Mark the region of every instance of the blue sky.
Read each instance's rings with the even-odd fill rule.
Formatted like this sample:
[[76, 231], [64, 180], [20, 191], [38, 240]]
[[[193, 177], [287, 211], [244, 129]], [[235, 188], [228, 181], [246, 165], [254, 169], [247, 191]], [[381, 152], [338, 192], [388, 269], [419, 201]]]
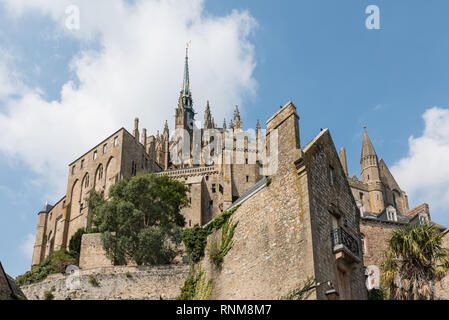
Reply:
[[[9, 131], [0, 145], [0, 259], [7, 272], [15, 276], [29, 269], [31, 258], [29, 254], [37, 222], [37, 213], [48, 199], [52, 204], [65, 193], [66, 167], [68, 163], [119, 127], [124, 126], [129, 130], [136, 115], [147, 121], [150, 132], [162, 129], [164, 119], [171, 121], [180, 85], [185, 41], [191, 40], [191, 82], [197, 111], [203, 112], [206, 98], [210, 99], [216, 122], [222, 124], [222, 117], [230, 119], [235, 104], [239, 104], [245, 126], [254, 128], [257, 118], [264, 122], [281, 106], [291, 99], [297, 105], [300, 118], [301, 141], [304, 146], [323, 128], [330, 128], [336, 147], [347, 147], [350, 174], [358, 174], [363, 125], [367, 127], [377, 152], [397, 175], [398, 182], [409, 195], [410, 208], [427, 200], [435, 221], [449, 226], [448, 206], [449, 116], [449, 27], [447, 23], [448, 1], [397, 1], [307, 0], [302, 1], [218, 0], [198, 1], [192, 6], [169, 0], [165, 6], [153, 3], [154, 7], [138, 6], [142, 1], [130, 1], [134, 13], [103, 3], [104, 11], [86, 1], [71, 1], [80, 5], [81, 29], [77, 31], [63, 30], [64, 5], [45, 0], [19, 5], [10, 0], [1, 0], [0, 5], [0, 82], [0, 126]], [[380, 8], [380, 30], [368, 30], [365, 26], [365, 7], [375, 4]], [[109, 113], [100, 129], [91, 127], [89, 122], [104, 105]], [[123, 81], [130, 65], [119, 64], [130, 54], [136, 69], [129, 76], [139, 82]], [[120, 105], [114, 106], [114, 85], [109, 78], [115, 79], [124, 93], [119, 96]], [[148, 60], [145, 55], [120, 49], [120, 45], [148, 52]], [[156, 12], [172, 23], [144, 18]], [[117, 67], [113, 72], [106, 62], [116, 58]], [[165, 87], [157, 90], [156, 77]], [[52, 123], [66, 123], [55, 130]], [[122, 22], [129, 25], [115, 26], [126, 15]]]

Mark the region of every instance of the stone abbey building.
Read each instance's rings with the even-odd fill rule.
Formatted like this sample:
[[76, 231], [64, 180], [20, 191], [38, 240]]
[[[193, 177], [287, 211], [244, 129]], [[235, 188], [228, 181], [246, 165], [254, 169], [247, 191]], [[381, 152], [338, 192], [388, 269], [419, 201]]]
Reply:
[[[241, 203], [233, 215], [240, 222], [234, 236], [235, 244], [223, 263], [223, 270], [216, 280], [212, 298], [223, 299], [276, 299], [297, 286], [311, 276], [320, 282], [332, 281], [342, 299], [366, 299], [365, 282], [371, 287], [378, 287], [380, 266], [391, 230], [410, 223], [430, 220], [429, 206], [425, 204], [410, 210], [406, 193], [401, 189], [383, 160], [378, 158], [365, 128], [361, 156], [361, 179], [348, 176], [345, 150], [336, 151], [329, 129], [322, 130], [309, 144], [301, 145], [299, 119], [295, 105], [289, 101], [267, 121], [264, 135], [258, 120], [254, 136], [243, 132], [238, 106], [229, 125], [216, 126], [207, 102], [202, 128], [195, 127], [195, 114], [189, 80], [188, 57], [186, 53], [183, 83], [175, 113], [175, 135], [170, 136], [167, 121], [161, 135], [148, 136], [146, 128], [139, 132], [139, 120], [135, 120], [133, 134], [121, 128], [68, 165], [67, 193], [54, 205], [47, 204], [39, 213], [32, 267], [42, 262], [52, 251], [67, 247], [71, 237], [78, 229], [87, 225], [88, 208], [86, 199], [91, 189], [107, 191], [118, 179], [129, 179], [140, 171], [166, 175], [182, 181], [190, 187], [190, 206], [182, 210], [188, 227], [205, 224], [221, 212]], [[212, 153], [221, 156], [222, 161], [206, 161], [206, 157], [197, 157], [198, 149], [200, 154]], [[317, 299], [326, 299], [326, 287], [318, 287], [313, 296]], [[183, 154], [186, 148], [178, 148], [187, 141], [188, 155]], [[265, 170], [275, 162], [277, 170]], [[234, 138], [243, 133], [244, 139]], [[219, 140], [227, 142], [222, 144], [214, 144]], [[214, 136], [207, 135], [212, 129]]]

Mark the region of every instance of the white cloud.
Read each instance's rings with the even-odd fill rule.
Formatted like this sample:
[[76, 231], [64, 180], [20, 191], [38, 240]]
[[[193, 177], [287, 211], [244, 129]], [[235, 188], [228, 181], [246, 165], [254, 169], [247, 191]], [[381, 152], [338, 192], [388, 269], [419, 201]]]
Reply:
[[422, 115], [425, 122], [425, 129], [421, 136], [416, 138], [412, 136], [409, 139], [409, 152], [407, 156], [401, 159], [392, 167], [392, 171], [402, 188], [407, 191], [410, 200], [414, 201], [415, 205], [426, 201], [431, 207], [432, 219], [438, 222], [449, 223], [449, 217], [439, 216], [439, 212], [447, 211], [449, 203], [449, 109], [434, 107], [429, 109]]
[[21, 243], [19, 247], [20, 251], [25, 257], [30, 259], [31, 260], [33, 254], [35, 237], [33, 234], [27, 234], [26, 239]]
[[241, 104], [245, 95], [253, 96], [257, 84], [253, 77], [255, 62], [253, 46], [248, 38], [257, 23], [247, 11], [234, 11], [226, 16], [213, 16], [204, 11], [203, 1], [158, 1], [154, 0], [136, 1], [135, 5], [129, 5], [123, 0], [74, 1], [80, 7], [81, 27], [79, 31], [64, 30], [65, 7], [73, 1], [41, 0], [37, 1], [1, 0], [10, 10], [11, 14], [19, 16], [30, 10], [37, 14], [45, 15], [57, 22], [55, 33], [74, 36], [80, 41], [100, 40], [101, 51], [82, 51], [70, 64], [79, 79], [79, 85], [68, 82], [61, 87], [61, 101], [46, 101], [39, 89], [25, 86], [6, 63], [0, 64], [0, 83], [9, 84], [1, 87], [5, 92], [0, 91], [0, 127], [2, 131], [0, 142], [0, 151], [24, 163], [42, 178], [35, 182], [51, 190], [51, 196], [58, 197], [64, 192], [69, 163], [108, 135], [122, 126], [132, 129], [133, 120], [137, 115], [141, 121], [141, 128], [146, 127], [151, 134], [162, 129], [165, 118], [172, 126], [183, 74], [184, 45], [188, 40], [192, 41], [190, 52], [190, 75], [195, 107], [199, 120], [209, 98], [216, 123], [222, 123], [223, 116], [230, 115], [236, 104]]

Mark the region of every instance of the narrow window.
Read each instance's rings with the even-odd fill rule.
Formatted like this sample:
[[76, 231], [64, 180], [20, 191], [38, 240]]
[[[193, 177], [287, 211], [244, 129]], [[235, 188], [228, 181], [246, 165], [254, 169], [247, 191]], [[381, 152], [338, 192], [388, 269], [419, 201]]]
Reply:
[[119, 140], [118, 136], [117, 138], [116, 136], [114, 139], [114, 147], [118, 146]]
[[72, 175], [75, 174], [75, 170], [76, 166], [74, 165], [72, 168]]
[[366, 255], [367, 250], [366, 249], [366, 239], [364, 235], [362, 233], [361, 237], [361, 241], [362, 253], [364, 255]]
[[107, 151], [107, 144], [104, 144], [103, 147], [103, 153], [104, 155]]
[[330, 183], [331, 185], [335, 185], [335, 174], [334, 169], [331, 165], [329, 168], [330, 168]]
[[212, 184], [212, 193], [216, 193], [216, 184]]
[[84, 161], [86, 160], [83, 160], [85, 159], [81, 160], [81, 169], [84, 168]]
[[97, 153], [98, 155], [97, 151], [94, 151], [93, 158], [93, 160], [96, 160], [97, 158]]
[[246, 164], [248, 164], [248, 158], [246, 158], [245, 161]]
[[207, 176], [205, 178], [207, 182], [209, 180], [209, 176]]
[[246, 181], [248, 184], [249, 180], [249, 176], [246, 176]]
[[222, 195], [223, 193], [223, 188], [221, 184], [219, 186], [219, 191]]
[[191, 222], [193, 221], [189, 220], [189, 227], [191, 227]]

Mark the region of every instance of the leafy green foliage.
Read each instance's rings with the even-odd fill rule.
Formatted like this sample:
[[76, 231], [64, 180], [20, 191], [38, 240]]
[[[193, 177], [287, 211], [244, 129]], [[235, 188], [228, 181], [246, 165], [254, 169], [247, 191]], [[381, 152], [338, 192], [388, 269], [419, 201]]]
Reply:
[[212, 280], [206, 280], [206, 273], [200, 269], [198, 273], [197, 278], [195, 289], [194, 300], [210, 300], [211, 295], [213, 287]]
[[191, 262], [197, 263], [201, 260], [204, 255], [205, 248], [207, 244], [207, 237], [209, 233], [206, 229], [200, 226], [196, 226], [189, 229], [184, 230], [182, 235], [182, 239], [184, 243]]
[[82, 236], [86, 233], [87, 233], [85, 229], [83, 228], [81, 228], [77, 230], [71, 238], [69, 242], [69, 250], [70, 254], [74, 256], [78, 256], [80, 253]]
[[233, 236], [236, 228], [239, 222], [233, 223], [231, 219], [229, 219], [223, 224], [222, 228], [222, 232], [221, 243], [219, 247], [217, 241], [211, 242], [210, 255], [211, 259], [214, 263], [216, 267], [220, 268], [226, 254], [232, 249], [234, 243], [233, 240]]
[[183, 287], [181, 287], [181, 292], [179, 296], [178, 295], [177, 300], [192, 300], [195, 294], [195, 290], [196, 284], [198, 280], [196, 276], [195, 278], [193, 265], [192, 264], [188, 276], [184, 283]]
[[210, 298], [213, 287], [212, 281], [210, 280], [206, 281], [206, 273], [202, 270], [200, 265], [199, 269], [196, 275], [195, 274], [194, 266], [192, 263], [190, 270], [189, 275], [181, 289], [181, 293], [177, 298], [177, 300], [209, 300]]
[[308, 277], [304, 283], [300, 286], [290, 291], [284, 296], [281, 297], [280, 300], [307, 300], [313, 292], [314, 288], [313, 287], [315, 284], [315, 279], [312, 277]]
[[207, 244], [207, 236], [211, 234], [215, 230], [220, 229], [229, 219], [233, 213], [240, 206], [237, 206], [232, 209], [227, 211], [222, 212], [206, 225], [203, 227], [197, 225], [192, 228], [184, 230], [182, 234], [182, 240], [185, 246], [191, 262], [198, 263], [204, 256], [205, 249]]
[[87, 200], [89, 211], [88, 209], [87, 226], [87, 230], [86, 228], [87, 233], [97, 232], [96, 227], [100, 222], [95, 218], [99, 219], [98, 218], [99, 216], [99, 212], [100, 206], [104, 204], [104, 191], [99, 192], [92, 188], [89, 192], [89, 196]]
[[442, 240], [443, 234], [430, 224], [424, 224], [420, 223], [410, 225], [398, 230], [393, 231], [392, 236], [389, 242], [389, 247], [385, 254], [385, 260], [382, 266], [382, 285], [386, 287], [390, 298], [401, 300], [413, 300], [434, 299], [434, 293], [432, 289], [432, 285], [433, 281], [441, 279], [446, 273], [449, 267], [449, 249], [442, 247]]
[[65, 271], [64, 265], [68, 265], [77, 263], [74, 257], [64, 250], [58, 250], [60, 251], [55, 251], [51, 254], [40, 264], [31, 270], [22, 275], [21, 275], [16, 278], [16, 282], [19, 286], [26, 285], [43, 281], [50, 274], [58, 273], [59, 272], [64, 273]]
[[127, 181], [121, 180], [111, 187], [109, 193], [110, 199], [107, 201], [97, 202], [98, 194], [92, 193], [95, 209], [95, 213], [92, 219], [94, 225], [102, 235], [102, 243], [107, 255], [115, 265], [123, 265], [132, 259], [137, 265], [148, 264], [152, 265], [170, 263], [177, 254], [172, 245], [177, 246], [181, 241], [181, 229], [185, 224], [185, 220], [179, 211], [188, 205], [187, 192], [188, 188], [182, 183], [166, 176], [159, 176], [152, 174], [140, 174]]

